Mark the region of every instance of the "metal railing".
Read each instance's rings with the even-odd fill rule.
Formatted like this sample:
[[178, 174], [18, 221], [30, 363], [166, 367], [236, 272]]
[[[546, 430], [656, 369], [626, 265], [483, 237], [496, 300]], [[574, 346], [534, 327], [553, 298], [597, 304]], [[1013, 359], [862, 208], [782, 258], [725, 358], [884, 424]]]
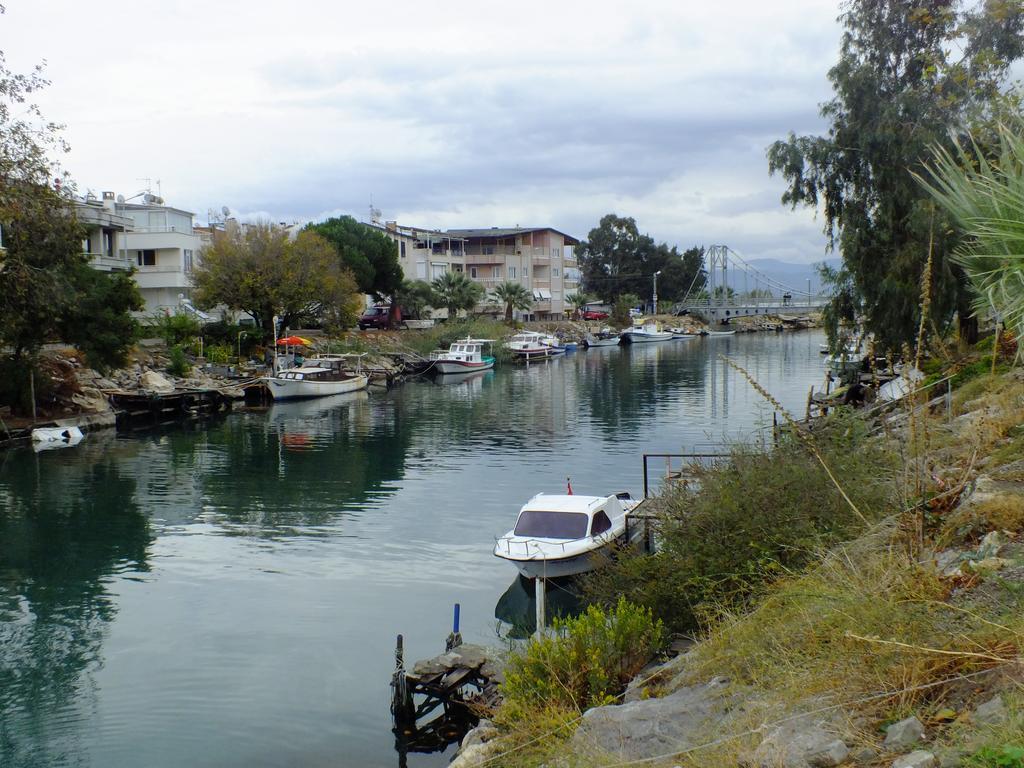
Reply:
[[[683, 479], [683, 472], [686, 461], [691, 463], [695, 460], [708, 459], [728, 459], [731, 455], [727, 452], [713, 452], [669, 453], [646, 453], [642, 454], [643, 468], [643, 499], [647, 500], [650, 496], [650, 484], [649, 459], [666, 459], [666, 466], [665, 479]], [[680, 459], [680, 470], [672, 470], [671, 459]]]

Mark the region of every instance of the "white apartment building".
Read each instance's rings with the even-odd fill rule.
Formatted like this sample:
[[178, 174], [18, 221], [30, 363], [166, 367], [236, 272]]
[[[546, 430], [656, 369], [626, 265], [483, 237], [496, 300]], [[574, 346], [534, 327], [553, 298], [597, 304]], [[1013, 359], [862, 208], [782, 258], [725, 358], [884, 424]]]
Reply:
[[403, 226], [392, 221], [384, 224], [370, 223], [398, 244], [400, 264], [406, 279], [430, 281], [449, 271], [463, 272], [484, 287], [488, 295], [480, 308], [494, 307], [503, 312], [488, 296], [498, 284], [507, 281], [521, 282], [534, 296], [534, 305], [530, 310], [516, 314], [524, 319], [560, 319], [567, 313], [567, 298], [579, 290], [580, 276], [573, 249], [579, 240], [551, 228], [507, 228], [435, 230]]

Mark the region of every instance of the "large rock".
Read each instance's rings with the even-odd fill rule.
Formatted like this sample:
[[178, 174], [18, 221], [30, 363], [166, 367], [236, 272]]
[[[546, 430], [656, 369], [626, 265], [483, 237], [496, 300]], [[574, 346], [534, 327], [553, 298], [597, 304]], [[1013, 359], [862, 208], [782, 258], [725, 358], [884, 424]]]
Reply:
[[909, 754], [899, 757], [892, 763], [892, 768], [935, 768], [937, 761], [935, 757], [932, 753], [922, 750], [917, 750]]
[[594, 708], [586, 712], [573, 738], [574, 750], [581, 755], [607, 753], [626, 760], [651, 758], [659, 755], [683, 750], [701, 741], [713, 730], [721, 730], [731, 709], [738, 704], [738, 696], [728, 694], [728, 679], [715, 678], [703, 685], [683, 687], [668, 696]]
[[899, 751], [913, 746], [924, 738], [925, 732], [923, 725], [916, 716], [911, 717], [888, 726], [884, 744], [885, 748], [891, 751]]
[[812, 721], [808, 719], [801, 719], [788, 722], [774, 729], [757, 748], [748, 762], [760, 768], [832, 768], [842, 763], [849, 755], [849, 748], [837, 735], [827, 730], [824, 723]]
[[446, 653], [430, 659], [417, 661], [414, 665], [412, 671], [414, 675], [422, 677], [436, 675], [452, 669], [463, 667], [476, 670], [482, 667], [489, 662], [488, 650], [481, 646], [469, 644], [463, 644]]
[[152, 392], [159, 393], [169, 393], [174, 391], [175, 387], [173, 383], [161, 374], [155, 371], [147, 371], [141, 375], [139, 385], [141, 389]]
[[976, 709], [973, 714], [973, 718], [975, 722], [986, 724], [999, 724], [1005, 721], [1008, 716], [1007, 710], [1001, 696], [998, 695], [980, 705]]

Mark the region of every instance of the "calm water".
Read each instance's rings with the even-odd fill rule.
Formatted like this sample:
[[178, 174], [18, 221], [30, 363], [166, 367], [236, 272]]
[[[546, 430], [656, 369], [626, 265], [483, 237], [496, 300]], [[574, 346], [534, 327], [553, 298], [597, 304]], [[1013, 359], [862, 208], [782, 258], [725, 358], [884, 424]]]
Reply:
[[[453, 602], [461, 602], [465, 640], [495, 642], [495, 606], [513, 580], [514, 568], [490, 555], [493, 537], [509, 529], [519, 505], [538, 491], [561, 492], [570, 474], [576, 493], [641, 492], [641, 452], [677, 452], [751, 434], [772, 417], [754, 391], [715, 356], [724, 351], [743, 365], [792, 410], [802, 413], [808, 387], [823, 380], [819, 333], [742, 336], [580, 352], [550, 363], [491, 372], [452, 384], [410, 384], [390, 392], [274, 406], [268, 413], [237, 413], [207, 428], [183, 429], [128, 439], [94, 433], [77, 448], [34, 454], [26, 449], [0, 455], [0, 767], [39, 766], [219, 766], [396, 766], [388, 708], [394, 634], [405, 632], [408, 658], [422, 658], [442, 651]], [[451, 755], [410, 757], [411, 766], [444, 765]]]

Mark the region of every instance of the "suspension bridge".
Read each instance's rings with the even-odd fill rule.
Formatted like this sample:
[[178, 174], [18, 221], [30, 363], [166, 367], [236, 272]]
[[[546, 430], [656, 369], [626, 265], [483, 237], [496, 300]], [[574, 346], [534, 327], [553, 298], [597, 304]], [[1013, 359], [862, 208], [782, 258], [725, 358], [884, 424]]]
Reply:
[[697, 289], [695, 280], [683, 301], [675, 307], [701, 317], [709, 323], [727, 323], [735, 317], [807, 313], [819, 309], [829, 302], [829, 297], [812, 293], [810, 279], [805, 289], [789, 286], [757, 269], [726, 245], [712, 245], [705, 250], [705, 284]]

